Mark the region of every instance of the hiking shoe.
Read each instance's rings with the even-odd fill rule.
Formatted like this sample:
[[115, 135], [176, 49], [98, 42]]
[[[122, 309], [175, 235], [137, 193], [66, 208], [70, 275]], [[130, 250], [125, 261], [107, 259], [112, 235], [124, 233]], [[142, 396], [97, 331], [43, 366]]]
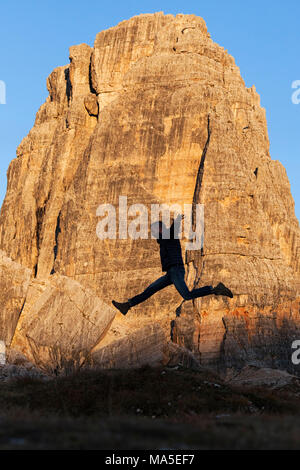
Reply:
[[213, 290], [213, 294], [218, 295], [226, 296], [232, 298], [233, 298], [233, 295], [230, 289], [227, 288], [223, 283], [219, 283]]
[[112, 303], [123, 315], [126, 315], [129, 309], [130, 309], [130, 305], [128, 301], [126, 302], [120, 303], [113, 300]]

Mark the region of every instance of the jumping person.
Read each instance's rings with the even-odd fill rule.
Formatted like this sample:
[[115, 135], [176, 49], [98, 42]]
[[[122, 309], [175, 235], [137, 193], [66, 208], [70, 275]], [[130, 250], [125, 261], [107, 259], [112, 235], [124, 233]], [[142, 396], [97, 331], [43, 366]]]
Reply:
[[187, 286], [185, 280], [185, 269], [182, 257], [180, 241], [178, 237], [178, 230], [179, 222], [184, 216], [180, 215], [171, 223], [169, 238], [163, 238], [166, 228], [162, 221], [156, 222], [151, 226], [152, 234], [157, 233], [155, 237], [160, 247], [160, 254], [162, 269], [166, 274], [155, 281], [151, 284], [141, 293], [131, 298], [126, 302], [121, 303], [114, 300], [112, 302], [115, 307], [125, 316], [130, 308], [139, 304], [144, 301], [157, 292], [170, 285], [173, 284], [184, 300], [189, 300], [213, 294], [225, 296], [232, 298], [233, 294], [223, 283], [219, 283], [216, 287], [209, 285], [200, 288], [196, 288], [190, 291]]

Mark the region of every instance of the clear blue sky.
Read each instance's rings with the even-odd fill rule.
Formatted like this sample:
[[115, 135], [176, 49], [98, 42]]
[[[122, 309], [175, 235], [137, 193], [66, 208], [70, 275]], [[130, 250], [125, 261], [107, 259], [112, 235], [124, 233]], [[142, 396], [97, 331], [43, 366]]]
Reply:
[[296, 215], [300, 221], [300, 185], [298, 181], [300, 174], [300, 135], [299, 131], [300, 105], [292, 104], [292, 82], [300, 79], [299, 56], [300, 32], [300, 0], [226, 0], [183, 0], [153, 0], [103, 1], [89, 0], [0, 0], [0, 49], [1, 53], [0, 78], [6, 85], [6, 104], [0, 104], [0, 206], [6, 192], [6, 173], [9, 163], [15, 156], [16, 148], [33, 125], [37, 110], [47, 97], [46, 78], [55, 67], [69, 63], [68, 55], [69, 47], [83, 42], [92, 46], [97, 33], [135, 15], [154, 12], [195, 14], [204, 18], [212, 39], [229, 51], [234, 57], [248, 88], [254, 84], [261, 97], [261, 104], [266, 109], [272, 158], [281, 161], [286, 168], [295, 202]]

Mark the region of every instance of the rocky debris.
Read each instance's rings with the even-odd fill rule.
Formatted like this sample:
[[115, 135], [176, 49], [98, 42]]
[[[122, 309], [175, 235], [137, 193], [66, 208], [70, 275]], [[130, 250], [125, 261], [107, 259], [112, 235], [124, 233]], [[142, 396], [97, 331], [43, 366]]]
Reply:
[[196, 371], [199, 370], [203, 370], [203, 367], [191, 351], [184, 347], [180, 346], [173, 342], [169, 341], [166, 346], [165, 351], [165, 358], [164, 362], [166, 367], [176, 369], [180, 368], [184, 368], [191, 369]]
[[13, 261], [5, 255], [4, 251], [0, 251], [0, 302], [1, 306], [0, 313], [0, 340], [4, 342], [5, 346], [9, 345], [11, 341], [21, 312], [24, 304], [31, 276], [31, 270]]

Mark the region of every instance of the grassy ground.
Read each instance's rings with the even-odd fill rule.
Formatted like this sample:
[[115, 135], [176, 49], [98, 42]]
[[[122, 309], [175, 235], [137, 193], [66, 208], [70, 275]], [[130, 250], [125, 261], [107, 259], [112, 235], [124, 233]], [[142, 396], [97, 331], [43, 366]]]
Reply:
[[103, 449], [108, 450], [139, 449], [300, 449], [300, 396], [297, 390], [286, 390], [277, 391], [254, 389], [239, 389], [228, 386], [210, 372], [203, 371], [156, 369], [145, 368], [140, 370], [122, 371], [83, 371], [67, 376], [62, 376], [46, 379], [28, 376], [14, 378], [0, 382], [0, 449]]

